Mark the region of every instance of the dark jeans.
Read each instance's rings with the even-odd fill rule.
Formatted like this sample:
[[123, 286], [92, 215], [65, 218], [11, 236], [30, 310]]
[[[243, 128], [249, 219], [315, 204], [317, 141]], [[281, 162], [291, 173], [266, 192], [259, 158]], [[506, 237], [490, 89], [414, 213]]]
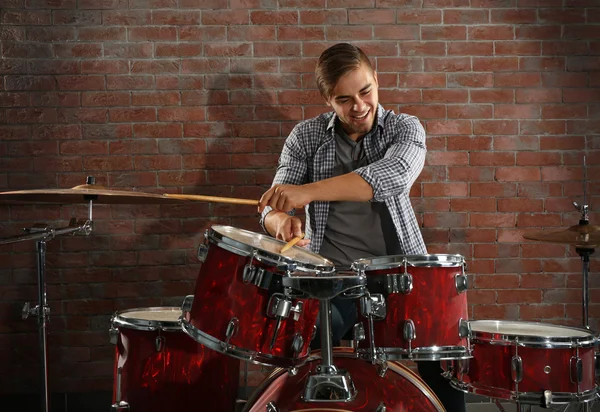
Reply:
[[[451, 387], [448, 380], [441, 376], [442, 370], [439, 361], [417, 361], [418, 371], [424, 381], [439, 398], [447, 412], [465, 412], [466, 408], [464, 396], [464, 393]], [[339, 346], [341, 339], [351, 330], [357, 319], [357, 299], [342, 299], [337, 297], [331, 300], [333, 346]], [[320, 320], [317, 320], [317, 332], [314, 339], [311, 343], [311, 349], [318, 349], [321, 347], [320, 328]]]

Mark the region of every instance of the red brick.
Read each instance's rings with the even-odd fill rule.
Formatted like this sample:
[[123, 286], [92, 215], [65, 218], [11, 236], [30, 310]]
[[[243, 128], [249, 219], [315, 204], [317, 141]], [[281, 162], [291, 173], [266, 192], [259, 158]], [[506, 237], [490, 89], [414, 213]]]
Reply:
[[[277, 62], [272, 59], [231, 59], [231, 73], [272, 73], [277, 71]], [[281, 63], [282, 71], [287, 72], [301, 72], [305, 70], [300, 67], [296, 67], [296, 60], [288, 67], [286, 64], [287, 60], [282, 60]], [[307, 59], [300, 63], [299, 66], [306, 65], [308, 66], [309, 60]], [[209, 72], [215, 72], [218, 70], [212, 70]], [[312, 66], [314, 70], [314, 63], [311, 63]], [[224, 67], [228, 67], [226, 63]]]
[[444, 72], [469, 72], [472, 68], [471, 63], [471, 59], [463, 57], [446, 57], [442, 58], [432, 57], [425, 57], [424, 60], [424, 66], [427, 71]]
[[562, 245], [544, 244], [523, 244], [522, 247], [522, 258], [559, 258], [565, 255], [566, 246]]
[[102, 76], [94, 76], [89, 75], [85, 76], [57, 76], [56, 79], [57, 85], [59, 90], [102, 90], [106, 89], [104, 77]]
[[152, 13], [152, 23], [156, 25], [162, 26], [169, 25], [198, 25], [200, 22], [200, 12], [193, 10], [154, 10]]
[[108, 143], [105, 141], [72, 141], [64, 141], [60, 143], [60, 153], [63, 155], [108, 155]]
[[147, 124], [133, 124], [133, 130], [134, 136], [139, 139], [144, 138], [177, 138], [182, 137], [182, 125], [174, 123], [163, 124], [157, 123], [151, 123]]
[[556, 304], [550, 305], [546, 304], [534, 305], [529, 304], [527, 305], [523, 305], [519, 307], [519, 311], [520, 319], [526, 321], [536, 321], [555, 318], [563, 318], [565, 315], [565, 306], [562, 304]]
[[542, 47], [542, 43], [539, 41], [523, 41], [519, 40], [517, 41], [507, 41], [497, 42], [495, 46], [495, 51], [496, 55], [522, 56], [539, 55], [541, 54]]
[[156, 57], [193, 57], [202, 55], [202, 44], [192, 44], [170, 43], [160, 43], [155, 45], [156, 49], [155, 53]]
[[551, 89], [548, 88], [544, 89], [516, 89], [516, 103], [545, 103], [560, 102], [562, 99], [562, 91], [559, 89]]
[[517, 57], [473, 57], [473, 71], [489, 71], [496, 72], [509, 71], [513, 71], [517, 70], [519, 65]]
[[467, 292], [467, 299], [470, 304], [478, 305], [485, 304], [494, 304], [496, 299], [496, 295], [495, 291], [490, 290], [486, 290], [468, 289]]
[[116, 108], [114, 109], [109, 109], [109, 117], [111, 122], [141, 122], [156, 121], [156, 110], [153, 108]]
[[[469, 243], [495, 242], [496, 236], [496, 229], [483, 229], [479, 228], [475, 229], [471, 228], [460, 229], [454, 228], [450, 228], [450, 243], [462, 243], [471, 244]], [[470, 253], [470, 245], [468, 249], [469, 249], [468, 253]], [[463, 255], [468, 252], [462, 252]]]
[[[179, 73], [180, 69], [180, 61], [178, 60], [164, 59], [166, 60], [153, 60], [149, 61], [141, 60], [132, 61], [130, 64], [131, 73], [154, 74]], [[183, 67], [181, 67], [181, 68], [183, 72]]]
[[468, 38], [471, 40], [492, 40], [496, 41], [501, 40], [511, 40], [515, 38], [514, 29], [512, 26], [506, 25], [493, 25], [491, 26], [479, 25], [468, 28]]
[[411, 9], [396, 9], [396, 19], [397, 23], [410, 24], [437, 24], [442, 23], [442, 10], [431, 10], [419, 8]]
[[526, 71], [549, 71], [551, 72], [564, 70], [566, 65], [565, 58], [563, 57], [521, 57], [519, 60], [519, 66], [521, 70]]
[[533, 87], [541, 85], [541, 75], [538, 73], [534, 73], [515, 72], [511, 73], [494, 73], [494, 85], [497, 87]]
[[181, 156], [177, 155], [171, 156], [165, 155], [160, 156], [136, 156], [134, 159], [134, 169], [137, 170], [180, 170], [182, 166]]
[[587, 106], [583, 104], [573, 104], [569, 105], [561, 104], [557, 104], [555, 105], [542, 105], [542, 118], [547, 119], [558, 119], [581, 118], [587, 118]]
[[517, 153], [517, 166], [535, 166], [552, 165], [559, 164], [561, 160], [561, 154], [559, 153], [548, 152], [544, 153], [537, 152], [524, 152], [520, 153]]
[[517, 196], [522, 197], [544, 197], [544, 198], [556, 196], [560, 196], [563, 194], [562, 183], [554, 183], [538, 182], [532, 183], [528, 182], [526, 183], [521, 183], [519, 184]]
[[552, 167], [541, 167], [542, 176], [542, 180], [547, 181], [556, 181], [577, 180], [581, 180], [583, 176], [582, 168], [578, 167], [566, 167], [556, 166]]
[[545, 290], [543, 300], [544, 303], [560, 304], [571, 303], [581, 303], [581, 291], [578, 289], [552, 289], [550, 290]]
[[471, 212], [494, 212], [496, 209], [496, 200], [493, 198], [478, 198], [473, 197], [466, 199], [451, 199], [451, 211], [456, 212], [460, 212], [464, 211]]
[[[231, 101], [230, 103], [228, 95], [226, 91], [210, 90], [212, 91], [197, 90], [192, 91], [185, 91], [181, 92], [181, 104], [184, 106], [198, 106], [211, 105], [223, 105], [235, 102]], [[234, 90], [230, 93], [236, 93]]]
[[126, 92], [83, 92], [82, 95], [82, 106], [98, 106], [102, 107], [113, 106], [130, 106], [130, 93]]
[[[187, 155], [183, 156], [183, 169], [227, 169], [231, 167], [231, 156], [228, 154], [208, 154], [201, 157], [194, 155]], [[160, 180], [160, 174], [159, 177]]]
[[518, 130], [518, 122], [511, 120], [474, 120], [473, 123], [473, 130], [474, 134], [481, 135], [512, 135], [517, 134]]
[[542, 290], [513, 289], [515, 290], [502, 290], [498, 291], [497, 301], [499, 304], [506, 303], [542, 303]]
[[[466, 167], [448, 167], [448, 181], [465, 181], [470, 182], [485, 181], [489, 181], [493, 180], [494, 176], [494, 172], [493, 168], [489, 167], [477, 167], [470, 166]], [[440, 178], [444, 179], [445, 175]]]
[[446, 89], [435, 89], [433, 90], [423, 90], [423, 100], [429, 102], [452, 103], [466, 103], [468, 100], [468, 90]]
[[11, 123], [56, 123], [58, 119], [56, 109], [50, 108], [10, 108], [6, 110], [6, 115]]
[[539, 199], [528, 199], [517, 198], [513, 199], [498, 199], [498, 212], [539, 212], [543, 211], [543, 200]]
[[474, 250], [474, 258], [497, 258], [518, 257], [520, 254], [519, 245], [497, 244], [473, 244]]
[[463, 197], [467, 196], [467, 183], [423, 183], [424, 191], [424, 196], [429, 197], [452, 197], [459, 196]]
[[537, 22], [537, 14], [535, 9], [518, 9], [516, 10], [512, 9], [504, 10], [500, 9], [496, 9], [491, 11], [491, 23], [503, 24], [531, 24]]
[[33, 170], [38, 171], [42, 171], [47, 172], [51, 171], [64, 172], [82, 172], [82, 158], [78, 156], [74, 157], [60, 156], [62, 157], [48, 157], [34, 158]]
[[464, 152], [427, 152], [426, 163], [428, 165], [464, 165], [468, 164], [468, 154]]
[[[413, 104], [409, 105], [402, 105], [401, 112], [413, 115], [421, 119], [438, 119], [446, 117], [446, 107], [443, 105], [420, 105]], [[442, 148], [437, 148], [432, 146], [434, 137], [428, 137], [427, 141], [427, 145], [429, 150], [439, 150]]]
[[530, 181], [539, 181], [541, 177], [539, 168], [526, 168], [518, 167], [516, 168], [512, 167], [506, 168], [498, 168], [496, 171], [496, 180], [501, 181], [515, 182]]
[[515, 32], [515, 38], [525, 40], [529, 39], [533, 39], [549, 41], [554, 39], [558, 41], [561, 37], [561, 25], [525, 25], [520, 27], [516, 27]]
[[493, 74], [489, 73], [471, 73], [469, 74], [448, 74], [448, 87], [462, 87], [491, 88], [493, 85], [494, 80]]
[[104, 10], [102, 13], [102, 18], [103, 24], [108, 25], [131, 26], [151, 25], [152, 13], [150, 10]]
[[201, 107], [196, 108], [194, 107], [180, 107], [176, 108], [158, 108], [158, 120], [162, 122], [164, 121], [169, 122], [177, 122], [181, 121], [185, 122], [190, 121], [203, 121], [206, 119], [206, 115], [205, 108]]
[[180, 102], [180, 93], [175, 91], [171, 92], [167, 91], [163, 92], [157, 92], [140, 92], [132, 94], [132, 106], [167, 106], [178, 105]]
[[108, 110], [105, 108], [69, 108], [65, 109], [59, 109], [58, 114], [58, 121], [62, 123], [102, 123], [106, 122], [108, 115]]
[[278, 27], [278, 39], [282, 41], [299, 40], [305, 41], [324, 40], [325, 38], [324, 32], [324, 28], [318, 27], [303, 27], [283, 26]]
[[[562, 42], [543, 42], [542, 47], [542, 55], [549, 56], [563, 56], [584, 55], [588, 53], [588, 46], [578, 41], [564, 41]], [[587, 66], [587, 62], [583, 59], [570, 57], [567, 60], [567, 68], [570, 71], [580, 71], [583, 67]]]
[[545, 87], [585, 87], [587, 84], [587, 75], [584, 73], [563, 73], [541, 73], [542, 85]]
[[507, 89], [494, 89], [490, 90], [469, 90], [471, 104], [472, 103], [513, 103], [515, 100], [514, 96], [515, 94], [513, 90]]
[[252, 45], [249, 43], [237, 43], [230, 42], [226, 43], [206, 43], [203, 45], [204, 51], [205, 56], [227, 57], [236, 56], [250, 56], [252, 53]]
[[118, 27], [82, 27], [78, 29], [78, 41], [99, 41], [101, 42], [106, 41], [126, 41], [126, 29]]
[[449, 136], [447, 139], [447, 148], [452, 151], [457, 150], [467, 150], [472, 151], [487, 150], [491, 150], [492, 144], [491, 146], [492, 140], [490, 137], [456, 136]]
[[563, 89], [563, 102], [569, 103], [578, 102], [588, 102], [593, 103], [597, 102], [600, 95], [600, 89]]
[[440, 228], [449, 227], [453, 228], [458, 227], [466, 227], [468, 220], [468, 214], [464, 213], [454, 213], [449, 212], [445, 213], [424, 213], [423, 222], [424, 227], [429, 227]]
[[53, 124], [51, 125], [46, 125], [36, 126], [32, 128], [31, 133], [31, 137], [34, 139], [46, 140], [67, 139], [79, 139], [82, 137], [82, 133], [81, 126], [73, 124], [65, 125]]
[[[327, 26], [326, 29], [326, 37], [331, 40], [341, 40], [351, 38], [358, 40], [368, 40], [372, 39], [373, 35], [373, 30], [371, 26]], [[313, 54], [311, 53], [307, 55], [313, 55], [318, 56], [324, 49], [326, 47], [318, 47], [319, 51], [318, 54]], [[305, 50], [305, 57], [307, 54]]]
[[391, 103], [409, 103], [413, 102], [419, 103], [422, 101], [421, 96], [421, 92], [418, 90], [403, 90], [398, 89], [394, 90], [379, 90], [379, 99], [382, 104]]
[[513, 274], [496, 274], [492, 275], [475, 275], [475, 283], [474, 287], [478, 289], [511, 289], [518, 288], [520, 282], [519, 275]]
[[539, 150], [539, 140], [537, 136], [496, 136], [493, 138], [494, 144], [494, 150], [506, 151], [511, 150], [515, 151], [528, 150]]
[[515, 105], [507, 105], [499, 104], [494, 106], [494, 117], [502, 119], [502, 118], [509, 119], [527, 119], [536, 118], [536, 119], [540, 117], [540, 105], [527, 105], [523, 104]]
[[446, 135], [450, 134], [455, 135], [468, 135], [472, 134], [471, 122], [467, 120], [431, 120], [427, 122], [426, 127], [428, 134], [435, 135]]
[[473, 307], [473, 319], [478, 320], [484, 320], [488, 319], [495, 320], [516, 320], [518, 317], [518, 305], [478, 305]]
[[135, 90], [154, 89], [154, 79], [150, 76], [140, 76], [131, 75], [127, 76], [106, 76], [107, 86], [107, 90]]
[[[226, 27], [197, 26], [184, 26], [182, 27], [178, 27], [180, 41], [192, 41], [196, 42], [201, 41], [223, 41], [227, 40], [227, 32]], [[230, 28], [235, 28], [235, 26], [231, 26]]]
[[563, 35], [564, 39], [580, 39], [584, 38], [589, 39], [596, 39], [600, 38], [600, 33], [598, 33], [597, 27], [592, 24], [578, 24], [576, 25], [565, 25]]
[[109, 152], [111, 155], [152, 154], [156, 154], [158, 153], [156, 141], [152, 139], [144, 140], [140, 139], [136, 139], [131, 141], [113, 141], [109, 143]]
[[[41, 142], [8, 142], [5, 155], [13, 157], [20, 156], [18, 157], [27, 156], [53, 156], [58, 155], [58, 144], [54, 141], [47, 142], [43, 141]], [[14, 213], [13, 215], [10, 217], [14, 217]], [[39, 218], [37, 217], [31, 220]]]
[[298, 12], [294, 11], [251, 11], [250, 14], [250, 21], [252, 24], [277, 25], [297, 25], [299, 21], [298, 20]]
[[447, 45], [447, 52], [449, 56], [463, 56], [467, 55], [474, 56], [492, 56], [494, 53], [494, 46], [493, 42], [489, 41], [466, 41], [462, 42], [452, 42]]
[[447, 108], [447, 117], [451, 119], [453, 118], [468, 119], [475, 119], [490, 118], [492, 117], [493, 109], [491, 105], [482, 105], [449, 105]]
[[345, 10], [305, 10], [307, 11], [300, 10], [300, 24], [305, 25], [323, 25], [346, 24], [348, 20], [347, 11]]

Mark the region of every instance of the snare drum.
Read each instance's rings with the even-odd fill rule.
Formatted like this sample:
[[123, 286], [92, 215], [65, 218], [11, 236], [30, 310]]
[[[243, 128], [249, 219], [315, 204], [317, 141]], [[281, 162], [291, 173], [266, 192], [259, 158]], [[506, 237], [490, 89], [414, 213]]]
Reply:
[[430, 255], [400, 255], [356, 260], [351, 267], [359, 274], [365, 274], [368, 293], [360, 299], [360, 308], [358, 322], [355, 326], [354, 334], [359, 353], [367, 357], [373, 357], [372, 346], [375, 350], [375, 357], [385, 360], [399, 360], [403, 359], [426, 360], [460, 359], [469, 357], [467, 318], [467, 281], [464, 258], [459, 255], [432, 254]]
[[170, 307], [155, 307], [134, 309], [117, 312], [112, 319], [110, 334], [112, 343], [116, 344], [116, 351], [114, 372], [113, 411], [129, 411], [160, 412], [174, 410], [184, 410], [195, 404], [201, 405], [208, 410], [234, 412], [239, 383], [240, 362], [236, 359], [228, 357], [203, 347], [182, 332], [179, 318], [182, 312], [180, 308]]
[[285, 370], [277, 369], [256, 389], [244, 408], [245, 412], [283, 411], [296, 412], [322, 411], [341, 412], [359, 411], [370, 412], [386, 411], [391, 412], [441, 412], [445, 411], [440, 401], [428, 386], [413, 372], [404, 365], [394, 362], [387, 362], [385, 373], [380, 374], [371, 364], [361, 361], [347, 348], [334, 348], [334, 365], [349, 372], [357, 394], [350, 402], [337, 400], [312, 402], [303, 401], [302, 397], [308, 376], [316, 372], [320, 357], [311, 357], [311, 361], [299, 368], [298, 373], [292, 375]]
[[[320, 302], [298, 293], [282, 284], [283, 277], [293, 277], [295, 272], [327, 277], [334, 274], [333, 263], [300, 247], [293, 247], [284, 253], [279, 252], [286, 243], [261, 234], [226, 226], [213, 226], [205, 235], [206, 243], [200, 249], [200, 258], [204, 261], [197, 279], [194, 296], [185, 298], [182, 325], [184, 330], [197, 341], [216, 351], [259, 364], [286, 367], [292, 367], [303, 363], [308, 355], [310, 342], [313, 336]], [[193, 297], [193, 305], [188, 303]]]
[[494, 398], [509, 399], [526, 404], [550, 405], [574, 402], [587, 402], [593, 400], [597, 391], [595, 383], [595, 348], [597, 340], [593, 333], [585, 329], [533, 322], [483, 320], [469, 322], [472, 338], [473, 358], [454, 362], [449, 373], [452, 377], [452, 385], [458, 389]]

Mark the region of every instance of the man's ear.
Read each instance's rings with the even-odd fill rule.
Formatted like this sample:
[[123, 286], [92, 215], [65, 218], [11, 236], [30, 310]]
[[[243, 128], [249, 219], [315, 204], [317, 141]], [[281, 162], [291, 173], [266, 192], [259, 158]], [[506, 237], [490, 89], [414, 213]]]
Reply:
[[332, 106], [330, 102], [330, 99], [328, 99], [324, 98], [324, 100], [327, 106], [331, 107]]
[[375, 83], [375, 84], [378, 88], [378, 81], [377, 72], [375, 71], [373, 71], [373, 76]]

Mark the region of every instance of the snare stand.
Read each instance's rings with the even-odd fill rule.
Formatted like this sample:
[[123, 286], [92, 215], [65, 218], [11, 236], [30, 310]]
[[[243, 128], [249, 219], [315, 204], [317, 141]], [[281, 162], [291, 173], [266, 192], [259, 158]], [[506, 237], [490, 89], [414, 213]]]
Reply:
[[319, 314], [321, 325], [321, 351], [322, 363], [316, 367], [316, 373], [309, 376], [304, 391], [303, 400], [309, 402], [348, 402], [354, 399], [357, 393], [350, 375], [346, 370], [338, 369], [333, 365], [333, 357], [331, 303], [330, 298], [320, 299], [320, 305]]
[[88, 220], [79, 225], [73, 218], [70, 222], [69, 227], [56, 229], [49, 225], [34, 225], [33, 227], [24, 229], [28, 234], [2, 239], [0, 239], [0, 245], [8, 244], [30, 240], [36, 240], [37, 267], [38, 283], [38, 305], [32, 308], [29, 302], [25, 303], [22, 310], [22, 318], [26, 319], [31, 315], [36, 315], [38, 324], [39, 345], [41, 365], [41, 393], [42, 397], [41, 402], [42, 412], [49, 412], [48, 363], [47, 338], [47, 326], [49, 318], [50, 309], [47, 303], [46, 282], [46, 243], [57, 236], [69, 234], [76, 234], [89, 235], [92, 230], [92, 200], [89, 200], [89, 207]]

